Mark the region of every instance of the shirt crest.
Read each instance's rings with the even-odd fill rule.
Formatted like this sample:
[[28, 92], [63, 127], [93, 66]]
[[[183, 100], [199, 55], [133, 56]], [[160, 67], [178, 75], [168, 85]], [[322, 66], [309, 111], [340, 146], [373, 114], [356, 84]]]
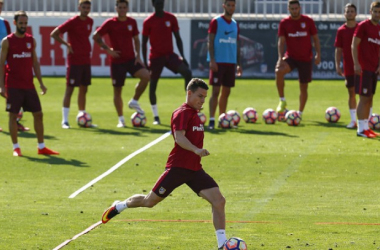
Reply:
[[170, 21], [166, 21], [165, 23], [167, 27], [170, 27], [171, 25]]
[[132, 31], [133, 28], [132, 25], [128, 25], [128, 30], [131, 31]]
[[304, 28], [306, 27], [306, 23], [304, 22], [301, 23], [301, 28], [305, 29]]
[[32, 47], [31, 43], [26, 43], [26, 45], [27, 49], [31, 49]]

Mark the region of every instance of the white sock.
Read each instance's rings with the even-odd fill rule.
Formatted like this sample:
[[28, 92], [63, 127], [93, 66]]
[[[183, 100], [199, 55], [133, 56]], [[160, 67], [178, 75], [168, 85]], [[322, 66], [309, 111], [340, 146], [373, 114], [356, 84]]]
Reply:
[[225, 233], [225, 230], [223, 229], [218, 229], [220, 230], [216, 230], [215, 234], [216, 232], [216, 234], [218, 246], [218, 248], [222, 247], [223, 245], [227, 240]]
[[369, 129], [368, 120], [369, 119], [364, 119], [364, 130], [368, 130]]
[[373, 107], [371, 107], [369, 112], [369, 116], [368, 118], [369, 120], [371, 116], [373, 111]]
[[16, 144], [13, 144], [13, 149], [20, 148], [20, 147], [18, 143], [14, 143]]
[[356, 121], [356, 109], [351, 109], [349, 110], [350, 112], [351, 121]]
[[152, 110], [154, 117], [157, 117], [158, 115], [158, 108], [156, 103], [155, 105], [151, 105]]
[[286, 101], [285, 97], [280, 97], [280, 101]]
[[87, 111], [83, 110], [79, 110], [78, 113], [85, 113]]
[[303, 113], [302, 111], [298, 111], [298, 113], [301, 117]]
[[358, 127], [357, 131], [359, 132], [363, 132], [365, 129], [365, 124], [364, 120], [358, 120], [358, 122], [357, 127], [358, 125], [357, 129]]
[[120, 213], [126, 209], [127, 207], [128, 209], [127, 203], [126, 205], [126, 201], [123, 201], [116, 204], [116, 210]]
[[132, 103], [138, 103], [138, 100], [136, 100], [132, 98], [130, 101]]
[[68, 120], [69, 112], [70, 108], [63, 107], [62, 110], [62, 121], [63, 123], [68, 122]]
[[125, 122], [124, 116], [120, 116], [118, 117], [119, 121], [120, 122]]
[[38, 143], [38, 148], [41, 149], [45, 148], [45, 146], [44, 142], [42, 143]]
[[215, 118], [214, 117], [210, 117], [209, 121], [210, 120], [211, 121], [215, 121]]

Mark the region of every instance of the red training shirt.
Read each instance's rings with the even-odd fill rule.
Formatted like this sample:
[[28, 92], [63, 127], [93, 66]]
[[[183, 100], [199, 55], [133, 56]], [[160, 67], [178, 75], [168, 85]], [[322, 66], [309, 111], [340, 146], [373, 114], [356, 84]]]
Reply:
[[[194, 145], [199, 148], [203, 148], [204, 128], [198, 116], [198, 111], [188, 105], [185, 103], [182, 105], [173, 112], [171, 119], [171, 131], [174, 139], [174, 131], [185, 130], [185, 135], [188, 140]], [[195, 171], [202, 169], [201, 161], [201, 157], [191, 151], [184, 149], [176, 143], [174, 147], [170, 153], [167, 161], [166, 168], [176, 167], [188, 169]]]
[[91, 64], [90, 56], [91, 52], [91, 45], [89, 39], [89, 37], [92, 31], [93, 19], [89, 17], [86, 18], [86, 20], [81, 20], [79, 16], [76, 16], [69, 19], [58, 27], [61, 34], [68, 32], [68, 39], [73, 49], [74, 53], [68, 53], [68, 65], [82, 65]]
[[35, 88], [33, 82], [33, 60], [32, 53], [34, 49], [34, 41], [33, 37], [29, 34], [25, 33], [25, 35], [22, 39], [18, 37], [13, 33], [9, 35], [8, 34], [7, 39], [9, 43], [7, 58], [5, 85], [5, 87], [9, 88], [26, 89], [31, 89]]
[[110, 39], [111, 45], [114, 51], [119, 51], [120, 53], [118, 58], [111, 58], [111, 62], [116, 64], [123, 63], [135, 59], [135, 53], [134, 48], [133, 37], [137, 36], [139, 33], [136, 20], [133, 18], [129, 17], [124, 21], [119, 21], [117, 17], [115, 17], [106, 20], [96, 31], [102, 36], [108, 34]]
[[286, 40], [286, 50], [285, 57], [289, 57], [299, 61], [311, 61], [313, 56], [312, 51], [311, 36], [317, 35], [317, 30], [314, 22], [309, 16], [301, 15], [299, 19], [295, 20], [290, 17], [285, 18], [280, 21], [278, 32], [278, 36], [284, 36]]
[[156, 58], [169, 55], [173, 53], [173, 46], [172, 33], [179, 31], [179, 28], [177, 18], [172, 14], [168, 12], [164, 12], [164, 17], [157, 17], [154, 13], [144, 20], [143, 25], [143, 30], [142, 32], [143, 36], [148, 36], [150, 39], [150, 46], [151, 44], [149, 59]]
[[354, 33], [354, 37], [357, 37], [361, 39], [361, 41], [358, 47], [358, 57], [362, 70], [368, 70], [366, 71], [376, 72], [379, 62], [379, 56], [380, 34], [380, 24], [374, 25], [372, 23], [369, 19], [359, 23]]
[[354, 32], [357, 26], [351, 28], [344, 24], [337, 31], [337, 33], [334, 46], [342, 49], [343, 59], [343, 63], [344, 75], [346, 76], [350, 76], [355, 74], [354, 69], [354, 65], [352, 55], [351, 45], [352, 43]]

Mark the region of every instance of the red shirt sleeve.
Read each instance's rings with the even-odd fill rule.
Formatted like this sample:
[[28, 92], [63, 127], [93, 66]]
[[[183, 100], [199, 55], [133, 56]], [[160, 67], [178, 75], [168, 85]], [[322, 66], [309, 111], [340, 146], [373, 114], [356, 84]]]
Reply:
[[354, 37], [358, 37], [358, 38], [362, 39], [364, 34], [364, 29], [362, 24], [359, 24], [355, 30], [354, 35]]
[[144, 20], [143, 25], [142, 35], [145, 36], [149, 36], [151, 32], [150, 24], [149, 19], [149, 18], [148, 18]]
[[9, 22], [6, 20], [4, 20], [4, 21], [6, 28], [8, 36], [10, 33], [11, 35], [11, 30]]
[[109, 25], [112, 20], [113, 19], [109, 19], [107, 20], [98, 28], [97, 28], [96, 32], [102, 36], [103, 36], [108, 33], [109, 27]]
[[310, 35], [313, 36], [317, 34], [318, 32], [314, 22], [312, 19], [308, 19], [310, 20]]
[[212, 19], [209, 26], [208, 33], [216, 34], [217, 30], [217, 21], [214, 17], [214, 19]]
[[139, 35], [139, 32], [136, 20], [134, 20], [133, 27], [133, 35], [131, 36], [136, 37], [134, 36]]
[[67, 32], [67, 31], [71, 29], [73, 22], [72, 20], [74, 19], [71, 18], [69, 19], [62, 24], [58, 26], [58, 28], [61, 34], [63, 34]]
[[279, 25], [278, 32], [278, 37], [285, 36], [286, 36], [286, 31], [284, 25], [285, 27], [284, 20], [285, 19], [281, 20]]
[[342, 35], [341, 37], [342, 31], [341, 29], [338, 29], [336, 36], [335, 42], [334, 45], [336, 48], [343, 48]]
[[172, 32], [176, 32], [179, 31], [179, 27], [177, 18], [173, 15], [172, 18], [171, 22], [172, 24]]
[[179, 109], [178, 112], [175, 113], [173, 117], [172, 125], [173, 129], [173, 133], [176, 131], [185, 130], [187, 129], [188, 121], [187, 123], [188, 117], [186, 116], [186, 112], [185, 112], [181, 109]]

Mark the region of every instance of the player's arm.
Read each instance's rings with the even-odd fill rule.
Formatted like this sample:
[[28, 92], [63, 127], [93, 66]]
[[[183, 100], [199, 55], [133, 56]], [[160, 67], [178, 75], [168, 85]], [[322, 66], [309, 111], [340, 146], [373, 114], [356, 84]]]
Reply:
[[148, 36], [142, 35], [142, 48], [143, 60], [146, 67], [148, 68], [147, 57], [147, 45], [149, 38]]
[[5, 64], [8, 52], [9, 43], [7, 39], [8, 38], [4, 38], [1, 43], [0, 63], [0, 95], [6, 98], [7, 98], [6, 94], [5, 83], [4, 81], [5, 77], [5, 71], [4, 73]]
[[178, 130], [174, 132], [174, 134], [175, 142], [181, 147], [185, 149], [193, 152], [201, 157], [206, 156], [208, 156], [210, 153], [205, 149], [201, 149], [192, 144], [186, 137], [185, 135], [186, 131], [184, 130]]
[[278, 39], [277, 48], [278, 46], [278, 60], [276, 64], [276, 69], [279, 68], [280, 68], [284, 61], [282, 60], [285, 58], [283, 58], [285, 51], [285, 47], [286, 41], [285, 36], [279, 36]]
[[42, 79], [40, 66], [35, 49], [36, 47], [36, 42], [34, 38], [33, 39], [33, 48], [32, 53], [33, 67], [34, 73], [39, 82], [41, 90], [43, 91], [40, 93], [44, 95], [46, 93], [47, 89], [43, 83]]
[[110, 55], [111, 57], [116, 58], [120, 57], [120, 51], [116, 51], [109, 47], [103, 40], [101, 35], [96, 31], [95, 31], [92, 38], [100, 47], [106, 51], [106, 53]]
[[343, 74], [342, 70], [340, 66], [342, 55], [342, 48], [336, 47], [335, 50], [335, 65], [337, 74], [343, 76]]
[[321, 51], [320, 42], [319, 38], [317, 34], [313, 35], [312, 37], [314, 44], [316, 53], [315, 57], [315, 61], [313, 62], [317, 65], [320, 64], [321, 60]]
[[141, 60], [140, 48], [141, 48], [140, 40], [138, 35], [136, 35], [133, 37], [134, 45], [135, 55], [136, 61], [135, 59], [135, 64], [138, 63], [143, 64]]
[[61, 44], [65, 45], [68, 49], [69, 53], [74, 53], [70, 43], [69, 43], [66, 41], [62, 39], [60, 31], [57, 26], [51, 33], [50, 36], [55, 39], [55, 40]]
[[218, 70], [217, 63], [216, 65], [215, 59], [214, 44], [215, 38], [215, 34], [213, 33], [209, 33], [208, 36], [208, 47], [210, 58], [210, 68], [213, 72], [217, 72]]
[[241, 76], [242, 74], [241, 57], [241, 48], [240, 50], [241, 46], [240, 40], [238, 37], [237, 42], [237, 59], [236, 74], [237, 76]]
[[378, 67], [375, 73], [379, 74], [380, 72], [380, 50], [379, 52], [378, 59], [379, 57]]
[[183, 50], [183, 43], [181, 38], [180, 35], [179, 31], [174, 31], [176, 32], [173, 32], [176, 42], [178, 50], [179, 51], [181, 56], [182, 56], [183, 62], [188, 66], [189, 66], [188, 63], [185, 58]]
[[358, 37], [354, 36], [353, 40], [352, 41], [351, 47], [353, 60], [354, 64], [354, 68], [355, 74], [360, 75], [361, 73], [361, 67], [359, 63], [358, 56], [358, 47], [361, 41], [362, 40]]

